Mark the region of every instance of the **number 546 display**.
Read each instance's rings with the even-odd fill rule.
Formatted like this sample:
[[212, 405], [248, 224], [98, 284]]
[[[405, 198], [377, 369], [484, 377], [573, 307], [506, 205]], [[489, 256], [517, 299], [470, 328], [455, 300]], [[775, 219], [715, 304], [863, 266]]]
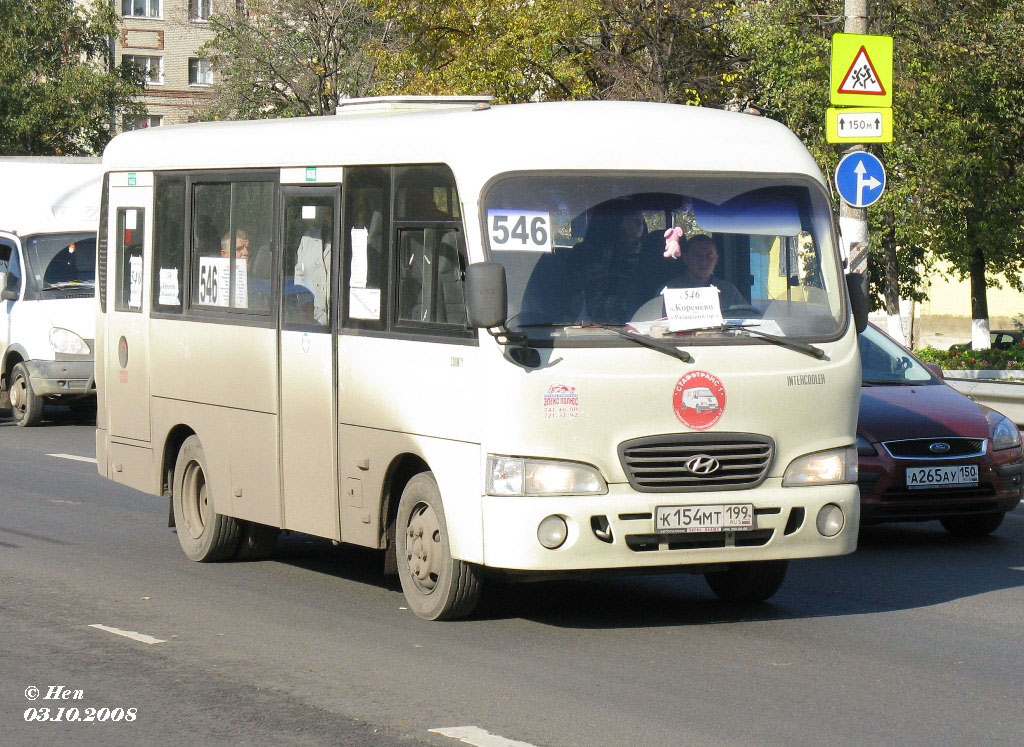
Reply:
[[545, 211], [488, 210], [488, 222], [491, 246], [495, 249], [548, 252], [552, 250], [550, 215]]

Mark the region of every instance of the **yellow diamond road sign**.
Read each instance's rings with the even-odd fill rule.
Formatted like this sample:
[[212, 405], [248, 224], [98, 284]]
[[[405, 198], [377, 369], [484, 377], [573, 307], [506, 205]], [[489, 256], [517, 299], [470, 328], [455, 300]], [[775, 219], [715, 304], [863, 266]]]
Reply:
[[826, 115], [826, 140], [831, 143], [869, 143], [873, 142], [886, 143], [892, 141], [892, 109], [885, 107], [852, 107], [850, 108], [828, 108]]
[[863, 106], [892, 107], [893, 52], [893, 37], [855, 34], [834, 34], [832, 42], [831, 77], [830, 82], [830, 101], [833, 106]]

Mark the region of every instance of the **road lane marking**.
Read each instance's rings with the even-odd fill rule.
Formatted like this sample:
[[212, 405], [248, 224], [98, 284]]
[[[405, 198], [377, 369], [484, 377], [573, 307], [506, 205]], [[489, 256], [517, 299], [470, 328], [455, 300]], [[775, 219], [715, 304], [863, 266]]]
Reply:
[[75, 455], [60, 453], [55, 453], [53, 454], [47, 454], [47, 456], [71, 460], [91, 463], [96, 464], [97, 460], [94, 458], [86, 457]]
[[464, 726], [460, 727], [453, 727], [430, 729], [429, 732], [460, 740], [461, 742], [479, 747], [535, 747], [529, 743], [510, 739], [498, 735], [494, 735], [479, 727], [473, 726]]
[[132, 631], [128, 631], [115, 628], [100, 624], [91, 624], [90, 627], [105, 631], [144, 643], [149, 644], [159, 644], [167, 641], [158, 639], [148, 635]]

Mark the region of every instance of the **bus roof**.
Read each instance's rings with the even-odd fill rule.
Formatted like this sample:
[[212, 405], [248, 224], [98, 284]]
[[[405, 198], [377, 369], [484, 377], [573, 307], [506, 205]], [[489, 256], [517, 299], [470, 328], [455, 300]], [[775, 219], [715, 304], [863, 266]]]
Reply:
[[611, 170], [725, 172], [807, 175], [825, 184], [819, 168], [799, 139], [785, 126], [763, 117], [688, 106], [639, 102], [586, 102], [537, 103], [378, 113], [351, 112], [342, 115], [284, 119], [201, 123], [136, 130], [117, 136], [104, 153], [104, 167], [110, 171], [180, 169], [282, 167], [447, 162], [458, 176], [482, 183], [500, 172], [527, 170]]

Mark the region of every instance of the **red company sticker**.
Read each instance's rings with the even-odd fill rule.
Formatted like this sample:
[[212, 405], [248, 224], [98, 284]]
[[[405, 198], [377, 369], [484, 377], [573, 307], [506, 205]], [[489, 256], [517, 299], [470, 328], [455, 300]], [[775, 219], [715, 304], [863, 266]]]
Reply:
[[549, 387], [544, 396], [544, 418], [562, 419], [567, 418], [577, 418], [579, 411], [579, 397], [574, 387], [556, 384]]
[[682, 376], [675, 386], [673, 394], [673, 408], [677, 417], [682, 423], [695, 430], [705, 430], [715, 425], [721, 418], [726, 407], [727, 398], [724, 386], [718, 377], [703, 371], [692, 371]]

